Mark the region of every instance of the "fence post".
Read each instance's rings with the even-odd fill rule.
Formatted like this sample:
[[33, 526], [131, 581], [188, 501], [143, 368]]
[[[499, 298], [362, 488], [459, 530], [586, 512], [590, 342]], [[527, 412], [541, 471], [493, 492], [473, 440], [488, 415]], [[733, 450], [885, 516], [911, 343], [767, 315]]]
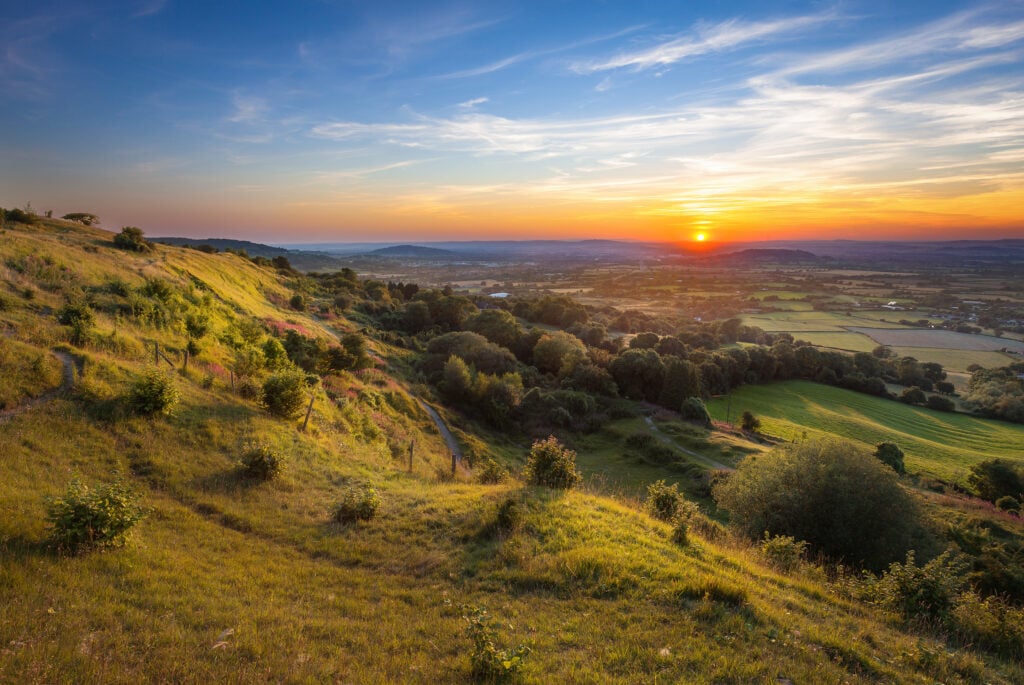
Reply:
[[302, 430], [305, 431], [307, 427], [313, 406], [315, 398], [315, 393], [311, 393], [310, 401], [307, 410], [304, 421], [302, 426]]
[[409, 456], [408, 469], [409, 473], [412, 473], [413, 469], [413, 462], [414, 452], [415, 440], [411, 440], [409, 445], [408, 456]]

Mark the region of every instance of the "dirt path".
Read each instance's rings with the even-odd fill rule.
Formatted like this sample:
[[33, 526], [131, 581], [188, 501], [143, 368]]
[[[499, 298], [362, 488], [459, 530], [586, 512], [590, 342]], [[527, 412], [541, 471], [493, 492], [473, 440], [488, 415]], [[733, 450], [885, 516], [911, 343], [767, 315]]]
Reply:
[[63, 378], [60, 386], [10, 409], [0, 410], [0, 423], [4, 422], [56, 397], [61, 394], [70, 390], [74, 384], [75, 364], [73, 358], [66, 352], [54, 350], [52, 352], [63, 364]]
[[682, 451], [700, 464], [711, 469], [733, 471], [734, 468], [721, 463], [683, 446], [661, 431], [656, 425], [650, 416], [645, 416], [644, 419], [654, 435], [658, 439], [663, 443]]
[[411, 395], [417, 400], [433, 421], [441, 434], [450, 452], [455, 455], [456, 459], [461, 462], [463, 458], [461, 449], [456, 439], [436, 410], [420, 398], [410, 392]]

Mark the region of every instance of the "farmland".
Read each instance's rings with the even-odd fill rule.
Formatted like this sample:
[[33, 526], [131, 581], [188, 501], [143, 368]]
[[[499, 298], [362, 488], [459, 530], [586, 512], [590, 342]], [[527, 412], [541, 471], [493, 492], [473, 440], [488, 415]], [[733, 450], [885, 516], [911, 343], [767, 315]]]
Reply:
[[796, 442], [817, 435], [835, 435], [870, 446], [883, 441], [894, 441], [905, 451], [908, 470], [954, 482], [964, 483], [969, 466], [985, 459], [1002, 458], [1024, 464], [1024, 427], [960, 414], [942, 413], [801, 380], [768, 385], [744, 386], [733, 393], [731, 399], [720, 398], [710, 401], [707, 408], [715, 419], [725, 420], [729, 410], [731, 420], [735, 420], [745, 410], [761, 419], [763, 434]]

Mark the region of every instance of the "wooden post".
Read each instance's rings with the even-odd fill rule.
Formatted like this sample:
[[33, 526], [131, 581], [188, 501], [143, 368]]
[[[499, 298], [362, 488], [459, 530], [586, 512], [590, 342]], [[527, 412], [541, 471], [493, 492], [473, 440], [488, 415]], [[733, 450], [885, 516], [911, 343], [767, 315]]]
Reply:
[[302, 430], [305, 431], [307, 427], [313, 406], [315, 398], [315, 393], [311, 393], [310, 401], [307, 410], [304, 421], [302, 426]]
[[451, 470], [453, 479], [456, 474], [457, 458], [455, 452], [451, 452]]
[[414, 452], [415, 440], [411, 440], [409, 446], [408, 454], [409, 456], [409, 463], [408, 468], [410, 474], [413, 470], [413, 462]]

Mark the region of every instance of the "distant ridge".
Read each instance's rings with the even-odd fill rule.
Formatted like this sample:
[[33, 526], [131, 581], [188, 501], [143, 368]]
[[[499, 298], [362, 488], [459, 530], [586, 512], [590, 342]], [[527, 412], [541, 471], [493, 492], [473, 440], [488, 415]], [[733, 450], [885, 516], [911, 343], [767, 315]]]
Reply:
[[207, 245], [222, 251], [230, 250], [237, 251], [244, 251], [250, 256], [273, 257], [287, 255], [295, 251], [287, 249], [244, 240], [213, 238], [197, 239], [181, 237], [156, 237], [154, 242], [182, 247], [196, 247]]
[[735, 252], [704, 257], [701, 261], [717, 263], [734, 263], [739, 264], [766, 263], [789, 264], [815, 262], [821, 261], [821, 257], [804, 250], [763, 248], [752, 248]]
[[437, 259], [447, 259], [459, 257], [459, 254], [453, 251], [445, 249], [406, 244], [376, 249], [364, 254], [387, 257], [414, 258]]

